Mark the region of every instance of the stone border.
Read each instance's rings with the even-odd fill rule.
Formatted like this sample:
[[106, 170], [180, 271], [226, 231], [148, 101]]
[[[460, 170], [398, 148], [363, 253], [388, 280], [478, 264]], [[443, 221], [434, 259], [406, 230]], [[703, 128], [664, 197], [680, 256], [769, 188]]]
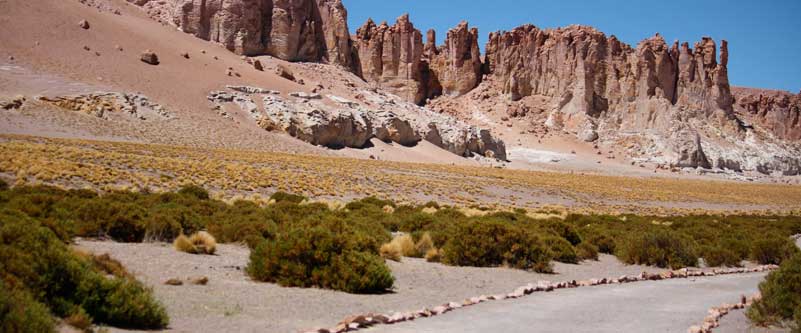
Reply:
[[[489, 295], [468, 298], [461, 302], [450, 302], [440, 305], [409, 312], [395, 312], [391, 314], [379, 314], [371, 313], [348, 316], [332, 328], [318, 328], [310, 330], [300, 331], [307, 333], [337, 333], [350, 332], [378, 325], [385, 325], [392, 324], [440, 315], [457, 309], [470, 306], [489, 301], [520, 298], [536, 292], [549, 292], [559, 289], [585, 287], [609, 284], [620, 284], [644, 281], [653, 281], [680, 278], [699, 277], [772, 271], [778, 269], [778, 265], [764, 265], [751, 268], [737, 268], [715, 269], [708, 271], [683, 269], [652, 274], [645, 272], [635, 276], [624, 275], [617, 278], [606, 278], [577, 281], [575, 280], [552, 283], [548, 281], [538, 281], [536, 285], [530, 283], [524, 286], [519, 287], [507, 294]], [[719, 310], [715, 322], [722, 316]]]
[[739, 302], [734, 304], [725, 303], [717, 307], [713, 307], [708, 310], [709, 315], [706, 317], [701, 325], [695, 325], [690, 327], [687, 331], [689, 333], [711, 333], [713, 329], [719, 327], [719, 322], [722, 317], [734, 310], [741, 310], [751, 305], [755, 301], [761, 299], [761, 295], [758, 293], [749, 298], [742, 296]]

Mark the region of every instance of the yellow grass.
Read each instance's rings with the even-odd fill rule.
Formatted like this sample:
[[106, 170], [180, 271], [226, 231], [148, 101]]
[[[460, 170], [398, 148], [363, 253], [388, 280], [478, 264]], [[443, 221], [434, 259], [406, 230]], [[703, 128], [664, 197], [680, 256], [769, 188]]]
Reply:
[[[105, 191], [120, 189], [148, 189], [155, 192], [175, 190], [186, 184], [195, 184], [208, 189], [214, 198], [252, 198], [254, 194], [262, 195], [259, 201], [277, 191], [301, 194], [317, 200], [321, 199], [346, 201], [372, 195], [402, 203], [420, 203], [431, 200], [462, 206], [479, 205], [501, 210], [516, 207], [538, 209], [545, 206], [539, 198], [544, 195], [573, 202], [568, 209], [575, 212], [635, 212], [670, 213], [679, 210], [683, 213], [710, 211], [706, 207], [738, 214], [737, 209], [770, 213], [797, 211], [801, 208], [801, 186], [652, 177], [626, 177], [571, 173], [543, 172], [432, 164], [419, 164], [227, 149], [217, 149], [164, 145], [43, 138], [0, 134], [0, 176], [17, 184], [48, 184], [74, 188], [90, 188]], [[669, 203], [684, 203], [693, 208], [680, 208]], [[483, 214], [477, 209], [469, 214]], [[652, 203], [666, 203], [661, 207]]]
[[391, 243], [386, 243], [381, 246], [379, 250], [379, 254], [386, 259], [395, 261], [400, 262], [402, 257], [402, 251], [399, 244], [395, 242], [389, 242]]
[[200, 231], [188, 237], [182, 234], [175, 239], [173, 243], [174, 248], [179, 251], [194, 254], [214, 254], [216, 250], [216, 240], [212, 235], [204, 231]]
[[422, 256], [428, 253], [428, 251], [434, 248], [434, 244], [432, 239], [429, 233], [425, 232], [418, 241], [415, 245], [415, 255]]

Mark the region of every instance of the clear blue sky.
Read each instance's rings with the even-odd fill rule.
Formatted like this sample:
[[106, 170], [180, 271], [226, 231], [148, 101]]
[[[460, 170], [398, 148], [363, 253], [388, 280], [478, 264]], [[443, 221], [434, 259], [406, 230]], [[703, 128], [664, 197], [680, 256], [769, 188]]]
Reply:
[[424, 33], [431, 27], [437, 31], [438, 44], [442, 43], [447, 30], [464, 20], [477, 27], [481, 37], [480, 44], [483, 50], [489, 31], [508, 30], [521, 24], [530, 23], [542, 28], [547, 28], [578, 24], [594, 26], [608, 35], [613, 35], [634, 46], [641, 40], [659, 32], [670, 43], [676, 39], [693, 43], [704, 36], [728, 40], [730, 53], [729, 72], [731, 85], [790, 90], [796, 94], [801, 88], [801, 0], [729, 0], [694, 0], [650, 1], [622, 0], [615, 1], [569, 0], [552, 1], [518, 0], [461, 1], [441, 0], [342, 0], [349, 11], [349, 28], [353, 32], [370, 17], [378, 23], [385, 20], [392, 24], [397, 17], [408, 11], [415, 26]]

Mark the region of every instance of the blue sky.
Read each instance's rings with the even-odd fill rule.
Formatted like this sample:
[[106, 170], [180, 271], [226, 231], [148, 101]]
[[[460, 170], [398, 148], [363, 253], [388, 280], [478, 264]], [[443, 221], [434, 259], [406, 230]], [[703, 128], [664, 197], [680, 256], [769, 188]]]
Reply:
[[641, 40], [659, 32], [670, 43], [676, 39], [693, 43], [704, 36], [728, 40], [730, 53], [729, 72], [731, 85], [790, 90], [796, 94], [801, 88], [801, 0], [726, 1], [720, 0], [698, 0], [646, 1], [624, 0], [610, 1], [572, 0], [550, 1], [518, 0], [462, 1], [428, 0], [342, 0], [349, 11], [349, 27], [353, 32], [371, 16], [377, 23], [385, 20], [392, 24], [397, 17], [408, 11], [415, 26], [424, 33], [430, 28], [437, 30], [438, 44], [442, 44], [446, 31], [464, 19], [479, 29], [482, 50], [489, 32], [509, 29], [525, 23], [530, 23], [542, 28], [558, 27], [573, 24], [591, 25], [634, 46]]

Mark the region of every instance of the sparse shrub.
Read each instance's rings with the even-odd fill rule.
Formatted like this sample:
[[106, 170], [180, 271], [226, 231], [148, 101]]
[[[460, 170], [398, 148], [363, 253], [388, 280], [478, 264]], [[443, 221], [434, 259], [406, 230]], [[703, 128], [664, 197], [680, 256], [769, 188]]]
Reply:
[[801, 321], [799, 321], [799, 314], [801, 307], [801, 254], [795, 254], [792, 258], [785, 260], [781, 265], [779, 270], [770, 273], [765, 280], [760, 284], [759, 288], [762, 296], [761, 300], [755, 302], [748, 310], [747, 315], [754, 322], [760, 325], [774, 325], [779, 324], [783, 321], [795, 321], [795, 331], [801, 330]]
[[616, 246], [614, 239], [604, 234], [597, 234], [590, 236], [587, 240], [588, 243], [593, 245], [597, 247], [600, 253], [612, 254], [615, 252]]
[[428, 253], [428, 251], [434, 248], [434, 243], [429, 232], [424, 232], [420, 238], [415, 245], [415, 257], [421, 257]]
[[380, 248], [379, 252], [381, 256], [386, 259], [395, 261], [400, 262], [403, 255], [402, 250], [399, 243], [392, 241], [393, 242], [383, 244]]
[[455, 233], [445, 245], [442, 261], [448, 265], [487, 267], [506, 265], [522, 269], [533, 269], [540, 272], [547, 272], [551, 271], [549, 262], [551, 258], [547, 247], [534, 235], [528, 231], [506, 222], [494, 220], [477, 220], [458, 226]]
[[637, 264], [652, 265], [665, 268], [667, 267], [675, 269], [691, 266], [697, 266], [698, 255], [696, 253], [695, 246], [692, 240], [685, 236], [674, 231], [664, 229], [652, 231], [641, 232], [631, 236], [626, 242], [622, 250], [622, 260], [627, 263], [632, 264]]
[[306, 197], [299, 195], [291, 194], [284, 192], [279, 191], [271, 195], [270, 199], [275, 201], [277, 203], [290, 203], [299, 204], [307, 199]]
[[441, 257], [442, 251], [436, 248], [430, 248], [425, 254], [425, 258], [427, 262], [439, 262], [441, 261]]
[[799, 251], [793, 242], [788, 238], [775, 236], [758, 240], [753, 243], [751, 248], [750, 259], [760, 264], [781, 264], [783, 260], [787, 259]]
[[588, 242], [581, 242], [576, 248], [576, 252], [578, 256], [581, 260], [598, 260], [598, 248], [594, 245]]

